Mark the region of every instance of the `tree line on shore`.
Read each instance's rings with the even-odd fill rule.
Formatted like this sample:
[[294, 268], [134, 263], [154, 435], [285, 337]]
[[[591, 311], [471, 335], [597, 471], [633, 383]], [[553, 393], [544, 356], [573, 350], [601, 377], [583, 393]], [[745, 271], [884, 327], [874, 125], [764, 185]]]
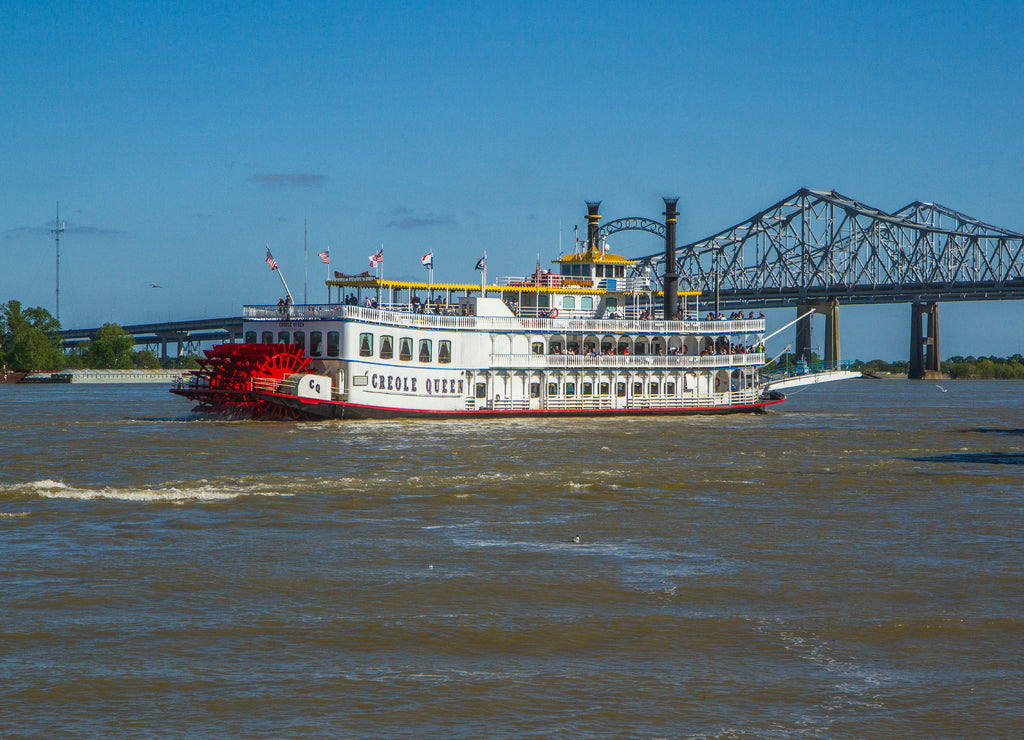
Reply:
[[73, 368], [108, 369], [147, 369], [198, 367], [193, 357], [173, 358], [163, 362], [148, 350], [134, 351], [134, 337], [125, 333], [122, 327], [115, 323], [104, 324], [93, 338], [67, 350], [63, 348], [59, 323], [45, 308], [23, 308], [19, 301], [12, 300], [0, 307], [0, 368], [27, 371], [47, 370], [52, 371]]
[[[173, 358], [162, 361], [148, 350], [134, 351], [134, 338], [115, 323], [103, 324], [94, 338], [65, 351], [62, 346], [59, 323], [45, 308], [22, 308], [20, 301], [12, 300], [0, 307], [0, 368], [16, 370], [59, 370], [69, 368], [115, 369], [149, 369], [198, 367], [194, 357]], [[953, 379], [1024, 379], [1024, 357], [1019, 353], [1006, 358], [994, 357], [954, 356], [940, 363], [942, 373]], [[851, 369], [865, 369], [880, 373], [907, 375], [909, 362], [905, 361], [888, 362], [876, 359], [868, 361], [854, 360]], [[768, 369], [796, 365], [796, 356], [786, 353], [767, 365]], [[812, 364], [820, 359], [812, 355]]]

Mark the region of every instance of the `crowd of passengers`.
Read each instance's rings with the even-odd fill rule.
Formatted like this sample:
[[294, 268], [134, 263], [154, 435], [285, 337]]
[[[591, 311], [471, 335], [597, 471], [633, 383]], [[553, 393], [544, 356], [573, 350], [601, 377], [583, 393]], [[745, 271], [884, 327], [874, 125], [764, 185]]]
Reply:
[[[620, 345], [617, 349], [612, 347], [605, 347], [600, 353], [595, 343], [584, 343], [583, 352], [579, 352], [577, 344], [571, 343], [563, 350], [559, 343], [551, 343], [550, 348], [551, 355], [576, 355], [581, 354], [588, 357], [623, 355], [631, 355], [629, 345]], [[764, 344], [759, 344], [749, 347], [743, 344], [730, 343], [727, 337], [718, 337], [713, 344], [709, 342], [705, 348], [700, 354], [701, 356], [756, 353], [764, 351]], [[667, 352], [667, 356], [674, 356], [686, 354], [685, 350], [672, 346]], [[652, 354], [659, 356], [666, 356], [665, 348], [657, 346]]]

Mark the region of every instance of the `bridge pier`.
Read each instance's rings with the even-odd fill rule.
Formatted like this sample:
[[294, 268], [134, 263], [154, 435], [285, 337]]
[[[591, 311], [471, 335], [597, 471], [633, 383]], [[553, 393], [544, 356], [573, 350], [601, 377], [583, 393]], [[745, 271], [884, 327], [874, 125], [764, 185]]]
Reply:
[[[922, 303], [916, 300], [912, 305], [911, 336], [910, 353], [908, 375], [908, 379], [933, 379], [941, 376], [939, 348], [938, 307], [937, 302]], [[927, 315], [927, 332], [925, 333], [925, 317]]]
[[[825, 301], [803, 301], [798, 303], [797, 308], [798, 317], [803, 315], [812, 309], [817, 313], [824, 315], [826, 320], [824, 350], [824, 361], [827, 367], [838, 368], [840, 359], [839, 306], [837, 299], [833, 298]], [[802, 359], [806, 362], [811, 363], [812, 331], [811, 321], [814, 315], [809, 315], [797, 321], [796, 332], [795, 354], [798, 360]]]

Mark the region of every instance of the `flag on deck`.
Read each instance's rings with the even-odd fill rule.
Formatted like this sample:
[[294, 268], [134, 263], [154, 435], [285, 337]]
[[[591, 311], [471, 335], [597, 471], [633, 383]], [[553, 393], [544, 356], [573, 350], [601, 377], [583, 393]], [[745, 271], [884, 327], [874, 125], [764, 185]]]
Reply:
[[381, 248], [376, 254], [369, 257], [370, 263], [370, 268], [376, 268], [379, 264], [383, 262], [383, 248]]
[[431, 270], [433, 266], [433, 258], [432, 251], [422, 257], [421, 260], [423, 266]]
[[476, 270], [486, 270], [486, 256], [479, 258], [475, 267]]
[[329, 265], [330, 261], [329, 250], [324, 250], [326, 251], [319, 252], [318, 255], [322, 263]]
[[268, 246], [265, 260], [270, 267], [271, 270], [273, 271], [278, 269], [278, 263], [273, 257]]

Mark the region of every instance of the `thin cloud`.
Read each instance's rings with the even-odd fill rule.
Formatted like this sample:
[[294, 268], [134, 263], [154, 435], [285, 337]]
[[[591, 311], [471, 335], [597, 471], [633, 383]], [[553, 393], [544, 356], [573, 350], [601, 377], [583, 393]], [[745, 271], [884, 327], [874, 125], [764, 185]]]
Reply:
[[261, 174], [254, 174], [251, 179], [258, 185], [275, 188], [282, 187], [318, 187], [327, 180], [327, 176], [307, 173], [265, 173]]
[[406, 208], [398, 208], [391, 211], [392, 220], [386, 223], [386, 227], [404, 230], [409, 230], [455, 223], [455, 219], [450, 216], [431, 214], [426, 214], [419, 216], [414, 215], [410, 209]]

